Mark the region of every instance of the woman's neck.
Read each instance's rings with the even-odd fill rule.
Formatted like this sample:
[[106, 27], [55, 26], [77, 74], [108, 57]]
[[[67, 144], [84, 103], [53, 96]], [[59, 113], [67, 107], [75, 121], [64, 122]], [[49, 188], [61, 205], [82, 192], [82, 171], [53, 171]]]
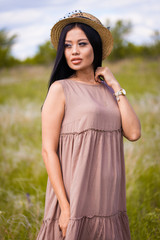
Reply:
[[78, 81], [89, 83], [95, 83], [94, 73], [93, 69], [86, 69], [88, 70], [75, 71], [77, 72], [70, 77], [73, 78]]

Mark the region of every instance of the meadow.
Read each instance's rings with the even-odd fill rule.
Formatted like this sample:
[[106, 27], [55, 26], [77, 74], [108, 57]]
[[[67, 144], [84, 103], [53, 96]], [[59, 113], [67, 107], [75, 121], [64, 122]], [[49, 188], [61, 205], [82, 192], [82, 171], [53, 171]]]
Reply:
[[[0, 70], [0, 240], [34, 240], [42, 222], [44, 210], [45, 193], [47, 181], [47, 175], [41, 154], [41, 107], [45, 99], [47, 91], [47, 86], [51, 71], [52, 66], [22, 66], [9, 69], [4, 69]], [[160, 109], [160, 72], [159, 61], [137, 58], [135, 59], [128, 59], [112, 63], [104, 62], [103, 64], [108, 66], [120, 82], [121, 86], [126, 89], [128, 98], [140, 119], [142, 128], [142, 134], [141, 139], [135, 142], [130, 142], [124, 138], [126, 173], [127, 210], [129, 219], [132, 240], [160, 240], [160, 152], [159, 148], [160, 142], [160, 127], [159, 123]]]

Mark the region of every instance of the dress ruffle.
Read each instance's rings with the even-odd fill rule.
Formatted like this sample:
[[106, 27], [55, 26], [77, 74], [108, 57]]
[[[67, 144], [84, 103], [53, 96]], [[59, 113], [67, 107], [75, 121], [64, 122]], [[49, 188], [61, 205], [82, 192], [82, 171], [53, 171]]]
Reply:
[[[68, 226], [67, 228], [65, 240], [82, 240], [80, 239], [87, 240], [129, 240], [130, 238], [129, 228], [128, 221], [128, 217], [125, 211], [123, 212], [119, 212], [113, 215], [109, 216], [84, 216], [79, 218], [71, 219], [70, 218]], [[43, 222], [37, 240], [61, 240], [63, 239], [61, 231], [59, 229], [58, 223], [58, 219], [48, 219], [44, 221]]]

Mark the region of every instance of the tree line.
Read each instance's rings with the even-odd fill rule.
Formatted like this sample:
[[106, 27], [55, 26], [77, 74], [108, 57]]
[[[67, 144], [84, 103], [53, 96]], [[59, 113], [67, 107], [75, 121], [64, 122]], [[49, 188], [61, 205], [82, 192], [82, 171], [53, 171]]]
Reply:
[[[114, 46], [113, 50], [111, 54], [107, 59], [109, 61], [114, 61], [126, 58], [136, 57], [155, 58], [160, 58], [160, 32], [155, 30], [152, 36], [152, 43], [148, 44], [137, 45], [127, 40], [127, 36], [131, 33], [132, 29], [132, 24], [130, 21], [126, 21], [118, 20], [112, 28], [111, 31], [114, 41]], [[48, 65], [54, 62], [56, 55], [56, 51], [52, 46], [50, 41], [47, 41], [43, 44], [38, 46], [38, 49], [36, 53], [33, 57], [29, 57], [22, 61], [13, 57], [11, 52], [12, 48], [16, 41], [17, 35], [8, 36], [9, 35], [6, 29], [1, 29], [0, 32], [0, 68], [7, 67], [11, 67], [17, 65], [23, 65], [27, 64], [33, 65], [40, 64], [44, 64]], [[111, 21], [107, 20], [105, 26], [109, 26]]]

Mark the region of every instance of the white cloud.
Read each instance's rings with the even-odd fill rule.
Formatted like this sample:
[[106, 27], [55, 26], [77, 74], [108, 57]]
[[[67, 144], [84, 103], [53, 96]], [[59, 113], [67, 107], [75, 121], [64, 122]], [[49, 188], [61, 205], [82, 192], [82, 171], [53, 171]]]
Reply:
[[[46, 41], [50, 39], [50, 26], [45, 25], [41, 25], [41, 27], [37, 24], [38, 25], [34, 24], [36, 25], [28, 26], [29, 27], [15, 29], [16, 33], [18, 33], [18, 37], [17, 42], [13, 47], [13, 54], [22, 59], [26, 58], [26, 56], [32, 56], [35, 52], [37, 49], [38, 45], [42, 44]], [[15, 33], [11, 31], [10, 34], [14, 34]]]
[[133, 26], [133, 30], [129, 38], [129, 39], [138, 44], [150, 41], [150, 37], [154, 29], [155, 30], [160, 30], [159, 24], [160, 20], [159, 14], [160, 8], [160, 2], [157, 0], [119, 0], [120, 1], [112, 0], [113, 1], [107, 0], [80, 0], [76, 1], [72, 0], [60, 0], [56, 2], [52, 0], [36, 0], [34, 1], [30, 0], [26, 1], [14, 0], [14, 2], [10, 0], [1, 0], [0, 5], [0, 28], [6, 27], [10, 32], [10, 34], [17, 34], [18, 38], [16, 43], [13, 48], [13, 54], [17, 57], [22, 59], [34, 55], [38, 45], [43, 43], [50, 38], [50, 30], [53, 24], [60, 18], [64, 16], [67, 12], [78, 9], [88, 12], [96, 16], [103, 22], [104, 24], [107, 18], [111, 20], [112, 25], [119, 19], [132, 21]]
[[2, 13], [1, 12], [0, 18], [0, 22], [6, 25], [21, 25], [30, 24], [34, 21], [35, 21], [39, 20], [42, 14], [41, 11], [32, 9], [26, 9], [19, 11], [20, 10], [9, 11]]
[[132, 35], [130, 35], [127, 39], [130, 41], [135, 43], [139, 45], [140, 44], [147, 44], [151, 42], [152, 41], [151, 36], [153, 32], [152, 30], [147, 28], [143, 26], [138, 26], [133, 30]]

